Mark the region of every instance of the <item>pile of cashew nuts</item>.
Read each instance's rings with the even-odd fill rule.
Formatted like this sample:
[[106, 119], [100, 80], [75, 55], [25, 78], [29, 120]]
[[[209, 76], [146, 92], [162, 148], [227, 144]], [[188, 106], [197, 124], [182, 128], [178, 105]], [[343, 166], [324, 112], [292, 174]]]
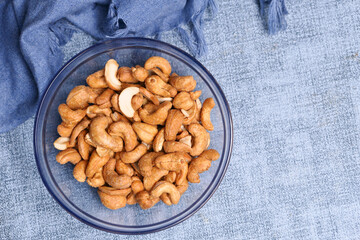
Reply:
[[142, 209], [149, 209], [161, 200], [168, 205], [177, 204], [182, 194], [187, 190], [189, 182], [194, 183], [200, 183], [199, 174], [209, 169], [212, 161], [219, 159], [219, 153], [213, 149], [208, 149], [210, 142], [210, 136], [208, 132], [214, 129], [210, 117], [211, 111], [215, 105], [214, 101], [211, 97], [201, 103], [199, 99], [201, 91], [194, 91], [197, 83], [192, 76], [179, 76], [172, 72], [170, 63], [164, 58], [157, 56], [152, 56], [146, 61], [144, 67], [139, 66], [131, 67], [119, 67], [118, 63], [113, 59], [108, 60], [104, 68], [88, 76], [86, 80], [88, 86], [83, 85], [77, 86], [71, 90], [66, 100], [66, 104], [60, 104], [58, 109], [62, 122], [57, 129], [60, 136], [54, 143], [54, 147], [60, 151], [55, 158], [61, 164], [74, 163], [73, 176], [79, 182], [86, 182], [91, 186], [98, 189], [98, 194], [103, 205], [110, 209], [117, 209], [138, 203]]

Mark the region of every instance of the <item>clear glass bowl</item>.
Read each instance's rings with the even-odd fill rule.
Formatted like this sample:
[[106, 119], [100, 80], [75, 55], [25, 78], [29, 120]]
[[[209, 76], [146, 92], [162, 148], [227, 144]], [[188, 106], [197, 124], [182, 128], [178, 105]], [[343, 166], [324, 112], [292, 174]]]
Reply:
[[[140, 234], [154, 232], [170, 227], [187, 219], [203, 206], [215, 192], [225, 173], [230, 159], [233, 139], [233, 132], [231, 116], [229, 106], [220, 87], [211, 74], [195, 59], [188, 54], [173, 46], [159, 41], [142, 38], [123, 38], [109, 40], [95, 45], [79, 53], [61, 68], [49, 85], [42, 99], [36, 116], [34, 132], [34, 147], [37, 166], [42, 179], [49, 192], [60, 205], [72, 215], [81, 221], [94, 227], [106, 231], [123, 234]], [[133, 66], [137, 64], [143, 65], [146, 59], [153, 55], [161, 56], [167, 59], [173, 67], [173, 71], [181, 75], [192, 75], [197, 81], [197, 90], [202, 90], [201, 100], [210, 97], [214, 98], [216, 105], [212, 112], [212, 120], [215, 130], [211, 132], [211, 141], [210, 148], [216, 149], [221, 155], [220, 159], [212, 163], [211, 169], [201, 175], [201, 184], [190, 184], [189, 188], [182, 196], [178, 205], [168, 206], [160, 202], [154, 207], [148, 210], [143, 210], [137, 205], [128, 206], [118, 210], [109, 210], [101, 204], [96, 189], [89, 186], [85, 183], [79, 183], [72, 177], [73, 165], [69, 164], [61, 165], [55, 161], [55, 157], [58, 151], [53, 146], [53, 142], [58, 136], [56, 129], [61, 120], [57, 110], [59, 104], [64, 103], [68, 94], [73, 87], [85, 84], [88, 75], [102, 68], [108, 59], [113, 58], [117, 60], [120, 66]]]

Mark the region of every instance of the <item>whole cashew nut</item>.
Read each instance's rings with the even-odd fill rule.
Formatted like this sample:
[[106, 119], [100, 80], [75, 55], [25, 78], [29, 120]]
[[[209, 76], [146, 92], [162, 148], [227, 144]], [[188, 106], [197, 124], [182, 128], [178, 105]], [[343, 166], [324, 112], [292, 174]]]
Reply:
[[76, 180], [80, 182], [85, 182], [86, 178], [85, 170], [86, 170], [87, 165], [88, 161], [82, 160], [76, 164], [73, 170], [73, 175]]
[[105, 165], [103, 171], [103, 176], [106, 183], [115, 188], [119, 189], [123, 189], [127, 188], [131, 186], [132, 181], [130, 176], [124, 174], [120, 175], [115, 171], [116, 160], [115, 158], [111, 158]]
[[112, 210], [114, 210], [125, 207], [126, 205], [126, 197], [121, 195], [110, 195], [98, 190], [98, 194], [103, 205], [108, 208]]
[[143, 191], [144, 190], [144, 186], [141, 180], [140, 179], [140, 178], [133, 176], [132, 179], [133, 183], [132, 181], [131, 188], [133, 193], [136, 194], [139, 192]]
[[133, 151], [127, 152], [121, 152], [120, 155], [121, 160], [125, 163], [133, 163], [138, 161], [147, 151], [147, 147], [143, 144], [139, 144]]
[[144, 82], [145, 80], [148, 76], [149, 75], [147, 70], [144, 68], [138, 65], [134, 67], [132, 67], [131, 71], [132, 69], [132, 74], [134, 77], [136, 79], [141, 82]]
[[111, 60], [108, 60], [105, 66], [104, 74], [107, 85], [112, 89], [117, 91], [121, 90], [121, 83], [117, 77], [117, 71], [119, 66], [117, 62], [113, 59], [109, 59]]
[[81, 85], [73, 88], [70, 92], [66, 100], [66, 104], [73, 110], [82, 109], [86, 108], [88, 106], [89, 98], [89, 94], [88, 87], [84, 86], [85, 85]]
[[76, 141], [77, 138], [81, 131], [82, 131], [88, 127], [91, 121], [87, 118], [85, 118], [80, 122], [79, 122], [73, 130], [70, 138], [69, 145], [71, 147], [75, 147]]
[[136, 194], [136, 200], [140, 207], [144, 210], [148, 209], [154, 206], [160, 199], [151, 195], [150, 195], [148, 191], [142, 191]]
[[176, 136], [179, 131], [180, 131], [182, 124], [184, 120], [184, 116], [181, 112], [180, 110], [175, 109], [171, 109], [168, 113], [168, 115], [165, 126], [165, 140], [170, 141], [176, 140]]
[[81, 131], [78, 137], [77, 148], [78, 146], [78, 151], [82, 158], [82, 159], [87, 160], [89, 159], [90, 151], [91, 153], [92, 148], [87, 142], [86, 144], [85, 137], [88, 131], [84, 130], [82, 131]]
[[85, 172], [87, 177], [90, 178], [92, 178], [95, 174], [97, 172], [109, 161], [110, 157], [110, 155], [106, 155], [102, 157], [101, 158], [97, 152], [98, 151], [93, 151], [91, 155]]
[[176, 205], [179, 201], [181, 196], [179, 191], [176, 187], [175, 185], [166, 181], [159, 181], [153, 188], [151, 191], [151, 195], [154, 197], [159, 197], [164, 193], [168, 193], [172, 203]]
[[101, 108], [110, 108], [112, 106], [111, 103], [111, 98], [114, 93], [115, 92], [111, 89], [107, 89], [99, 95], [95, 100], [95, 103]]
[[109, 121], [107, 117], [99, 116], [101, 117], [94, 118], [91, 123], [89, 131], [90, 137], [95, 144], [110, 149], [115, 152], [119, 152], [122, 151], [123, 147], [123, 142], [121, 138], [119, 137], [114, 136], [114, 137], [109, 135], [106, 130], [109, 124]]
[[197, 90], [199, 91], [191, 92], [190, 91], [190, 96], [192, 100], [196, 100], [197, 99], [201, 96], [202, 92], [201, 90]]
[[159, 181], [163, 176], [167, 175], [169, 171], [164, 169], [160, 169], [156, 167], [153, 167], [151, 171], [151, 172], [150, 176], [145, 176], [143, 180], [143, 182], [145, 190], [149, 191], [153, 187], [155, 183]]
[[58, 108], [58, 111], [63, 122], [62, 125], [64, 125], [66, 127], [72, 127], [72, 128], [85, 117], [86, 113], [86, 110], [78, 109], [79, 110], [74, 110], [70, 109], [70, 107], [65, 104], [60, 104]]
[[219, 153], [216, 150], [212, 149], [208, 149], [210, 150], [205, 150], [200, 156], [192, 160], [189, 166], [187, 177], [188, 180], [193, 183], [198, 183], [200, 182], [200, 178], [199, 173], [201, 173], [208, 170], [211, 166], [211, 162], [216, 160], [220, 157]]
[[78, 153], [76, 149], [70, 148], [68, 148], [60, 152], [56, 155], [56, 161], [60, 163], [61, 164], [65, 164], [69, 162], [75, 165], [76, 164], [81, 161], [81, 157], [79, 153]]
[[110, 108], [101, 108], [97, 105], [92, 105], [88, 107], [87, 107], [86, 111], [86, 115], [90, 118], [94, 118], [98, 116], [110, 116], [112, 112]]
[[156, 167], [160, 168], [158, 169], [163, 169], [171, 171], [179, 171], [185, 166], [183, 165], [187, 165], [187, 155], [181, 152], [176, 152], [174, 153], [170, 153], [162, 155], [157, 157], [154, 162]]
[[116, 161], [115, 169], [116, 171], [119, 175], [123, 175], [124, 174], [129, 176], [133, 176], [134, 172], [134, 171], [130, 164], [126, 164], [119, 159], [117, 160]]
[[169, 83], [178, 91], [184, 91], [189, 92], [194, 90], [196, 86], [196, 82], [193, 77], [194, 76], [173, 76], [175, 77], [170, 77]]
[[156, 75], [151, 75], [153, 76], [149, 76], [145, 81], [145, 83], [146, 89], [147, 89], [154, 94], [165, 97], [174, 97], [177, 93], [176, 89], [169, 84], [165, 83], [160, 77]]
[[171, 72], [171, 66], [169, 62], [165, 59], [161, 57], [157, 56], [152, 56], [154, 57], [151, 57], [145, 62], [144, 67], [145, 69], [149, 70], [157, 67], [158, 68], [166, 75], [169, 76]]
[[188, 145], [184, 143], [175, 141], [167, 141], [165, 142], [164, 143], [164, 150], [166, 153], [183, 152], [189, 153], [191, 150], [191, 146]]
[[133, 130], [134, 130], [139, 138], [144, 142], [148, 144], [151, 144], [156, 135], [157, 135], [158, 131], [157, 127], [153, 125], [145, 123], [138, 122], [134, 122], [132, 125]]
[[108, 86], [105, 79], [104, 73], [104, 69], [102, 69], [88, 76], [86, 80], [87, 84], [92, 88], [107, 88]]
[[162, 128], [155, 137], [153, 141], [153, 148], [154, 152], [160, 152], [162, 150], [165, 139], [164, 128]]
[[155, 112], [151, 113], [150, 113], [146, 110], [142, 108], [139, 109], [139, 113], [141, 120], [145, 122], [146, 123], [154, 125], [163, 125], [168, 115], [168, 111], [171, 109], [172, 105], [172, 103], [170, 102], [163, 102], [163, 103], [159, 105], [159, 107]]
[[105, 180], [104, 180], [102, 172], [103, 170], [103, 168], [101, 168], [93, 175], [94, 176], [90, 178], [88, 177], [89, 178], [85, 181], [92, 187], [97, 188], [103, 186], [105, 184]]
[[109, 127], [108, 131], [111, 136], [119, 136], [122, 138], [123, 138], [125, 145], [125, 149], [127, 152], [131, 151], [138, 145], [137, 136], [130, 123], [119, 121], [121, 122], [116, 122], [111, 124]]
[[194, 105], [194, 101], [191, 97], [191, 95], [187, 92], [179, 92], [175, 97], [173, 101], [173, 104], [174, 108], [188, 110]]
[[150, 152], [141, 157], [139, 161], [138, 160], [138, 165], [140, 172], [142, 176], [147, 177], [151, 176], [152, 170], [154, 163], [153, 163], [156, 158], [164, 154], [162, 153], [160, 153]]
[[213, 98], [207, 98], [203, 103], [203, 104], [200, 117], [201, 118], [201, 122], [204, 128], [210, 131], [213, 131], [214, 129], [214, 127], [211, 121], [210, 114], [211, 114], [211, 110], [214, 108], [215, 104]]
[[132, 71], [131, 68], [127, 67], [120, 67], [118, 70], [117, 75], [118, 79], [122, 82], [127, 83], [137, 83], [138, 81], [137, 79], [133, 77]]
[[190, 150], [190, 155], [194, 156], [198, 156], [199, 155], [208, 147], [210, 140], [210, 135], [206, 130], [204, 127], [197, 123], [193, 123], [189, 125], [188, 130], [193, 137], [193, 143], [191, 151]]

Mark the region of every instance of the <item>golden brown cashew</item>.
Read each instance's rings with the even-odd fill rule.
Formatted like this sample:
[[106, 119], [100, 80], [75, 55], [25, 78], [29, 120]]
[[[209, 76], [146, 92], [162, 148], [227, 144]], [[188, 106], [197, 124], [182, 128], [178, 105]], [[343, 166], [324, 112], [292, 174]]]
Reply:
[[165, 59], [161, 57], [157, 56], [152, 56], [154, 57], [151, 57], [145, 62], [144, 67], [145, 69], [149, 70], [157, 67], [158, 68], [166, 75], [169, 76], [171, 72], [171, 66], [169, 62]]
[[168, 113], [168, 115], [165, 126], [165, 140], [170, 141], [176, 140], [176, 136], [179, 131], [180, 131], [182, 124], [184, 120], [184, 116], [181, 112], [180, 110], [175, 109], [171, 109]]
[[135, 66], [137, 67], [132, 67], [132, 74], [138, 81], [143, 82], [144, 82], [146, 78], [147, 78], [149, 74], [147, 70], [144, 68], [138, 65]]
[[134, 95], [131, 101], [132, 108], [136, 111], [137, 110], [142, 106], [143, 102], [143, 95], [141, 93], [137, 93], [139, 94]]
[[[176, 140], [180, 140], [186, 137], [190, 137], [191, 139], [191, 137], [188, 132], [189, 131], [183, 130], [180, 134], [176, 136]], [[191, 144], [190, 145], [191, 147]]]
[[176, 89], [169, 84], [165, 83], [160, 77], [156, 75], [151, 75], [153, 76], [149, 76], [145, 81], [145, 83], [146, 89], [147, 89], [154, 94], [165, 97], [174, 97], [177, 93]]
[[67, 148], [67, 149], [60, 152], [56, 155], [56, 161], [60, 163], [61, 164], [65, 164], [69, 162], [75, 165], [76, 164], [80, 161], [81, 161], [81, 157], [80, 155], [75, 149], [71, 148]]
[[167, 141], [165, 142], [164, 143], [164, 150], [166, 153], [183, 152], [190, 153], [192, 147], [184, 143], [175, 141]]
[[73, 88], [70, 92], [66, 100], [66, 104], [73, 110], [82, 109], [86, 108], [88, 106], [89, 98], [89, 94], [88, 87], [84, 86], [85, 85], [81, 85]]
[[112, 112], [110, 108], [101, 108], [97, 105], [92, 105], [88, 107], [87, 106], [86, 113], [89, 118], [94, 118], [98, 116], [110, 116]]
[[194, 76], [176, 76], [174, 77], [170, 77], [169, 83], [178, 91], [184, 91], [189, 92], [194, 90], [196, 86], [196, 82], [193, 77]]
[[105, 79], [104, 73], [104, 69], [102, 69], [88, 76], [86, 80], [87, 84], [92, 88], [107, 88], [108, 86]]
[[101, 95], [104, 91], [106, 89], [94, 88], [88, 87], [89, 97], [89, 99], [88, 103], [90, 103], [94, 104], [97, 97]]
[[56, 139], [53, 144], [56, 149], [59, 150], [64, 150], [68, 148], [69, 146], [69, 144], [70, 138], [66, 137], [60, 137]]
[[152, 68], [151, 70], [150, 68], [150, 72], [154, 73], [155, 74], [161, 78], [164, 82], [168, 82], [169, 78], [169, 76], [164, 74], [160, 69], [156, 68]]
[[95, 188], [103, 186], [105, 184], [105, 180], [104, 180], [102, 172], [103, 170], [103, 168], [100, 168], [93, 176], [93, 177], [87, 179], [86, 181], [90, 186]]
[[73, 127], [84, 118], [86, 114], [86, 110], [79, 109], [77, 110], [73, 110], [69, 108], [66, 104], [60, 104], [58, 108], [58, 111], [63, 122], [62, 125], [65, 127]]
[[187, 164], [183, 164], [181, 169], [180, 170], [177, 174], [176, 179], [176, 185], [179, 186], [177, 185], [182, 185], [184, 181], [187, 181], [188, 169], [188, 164], [186, 163]]
[[184, 125], [188, 125], [192, 123], [195, 120], [197, 112], [198, 112], [197, 105], [198, 104], [194, 104], [193, 107], [192, 107], [187, 111], [186, 111], [183, 109], [181, 109], [181, 110], [184, 115], [188, 114], [187, 115], [183, 122]]
[[137, 79], [133, 77], [132, 73], [131, 68], [127, 67], [120, 67], [118, 70], [117, 75], [118, 79], [122, 82], [127, 83], [137, 83], [138, 81]]
[[160, 198], [166, 205], [171, 206], [172, 204], [171, 200], [169, 196], [170, 195], [166, 193], [162, 193], [164, 194], [161, 194]]
[[193, 144], [192, 148], [190, 152], [190, 155], [194, 156], [198, 156], [199, 155], [208, 147], [210, 139], [210, 135], [209, 134], [204, 127], [199, 124], [195, 123], [193, 123], [189, 125], [188, 130], [193, 137]]
[[117, 160], [116, 161], [115, 169], [116, 171], [119, 175], [123, 175], [124, 174], [129, 176], [133, 176], [134, 172], [134, 171], [130, 164], [126, 164], [119, 159]]
[[153, 167], [151, 171], [151, 175], [149, 176], [145, 176], [143, 180], [143, 182], [145, 190], [149, 191], [154, 185], [157, 182], [164, 176], [168, 174], [169, 171], [164, 169], [160, 169], [156, 167]]
[[111, 98], [114, 93], [115, 92], [111, 89], [107, 89], [99, 95], [95, 100], [95, 103], [101, 108], [107, 108], [111, 107]]
[[187, 180], [185, 179], [186, 180], [180, 183], [182, 184], [177, 185], [177, 189], [178, 189], [181, 195], [188, 189], [189, 184]]
[[147, 177], [151, 176], [151, 171], [153, 167], [154, 163], [153, 163], [156, 158], [164, 154], [162, 153], [160, 153], [150, 152], [141, 157], [139, 161], [138, 160], [138, 165], [141, 175], [145, 177], [146, 175]]
[[85, 138], [85, 134], [86, 136], [87, 132], [88, 131], [85, 130], [81, 131], [78, 137], [77, 145], [78, 149], [78, 151], [81, 156], [84, 160], [88, 160], [89, 159], [89, 155], [92, 149], [92, 148], [87, 142], [86, 144]]
[[201, 118], [201, 122], [204, 128], [210, 131], [213, 131], [214, 129], [214, 127], [211, 121], [210, 115], [211, 113], [211, 111], [215, 105], [213, 98], [207, 98], [203, 103], [203, 104], [200, 117]]
[[199, 91], [190, 92], [190, 96], [192, 100], [196, 100], [197, 99], [201, 96], [202, 92], [201, 90], [197, 90]]
[[111, 158], [105, 165], [103, 171], [103, 176], [106, 183], [113, 187], [118, 189], [122, 189], [127, 188], [131, 186], [132, 181], [130, 176], [124, 174], [120, 175], [115, 171], [116, 160], [115, 158]]
[[177, 175], [178, 174], [174, 171], [170, 171], [164, 178], [164, 180], [170, 182], [170, 183], [174, 183], [176, 179]]
[[86, 170], [87, 165], [88, 161], [83, 160], [79, 162], [75, 165], [75, 166], [73, 170], [73, 175], [76, 180], [80, 182], [85, 182], [86, 178], [85, 170]]
[[105, 66], [104, 73], [105, 79], [108, 86], [112, 89], [118, 91], [121, 89], [121, 83], [117, 77], [117, 71], [119, 66], [117, 62], [113, 59], [109, 59], [111, 60], [108, 60]]
[[179, 92], [175, 97], [172, 103], [173, 103], [174, 108], [188, 110], [193, 107], [194, 103], [194, 101], [191, 97], [191, 95], [187, 92]]
[[96, 172], [98, 172], [100, 168], [101, 168], [109, 161], [110, 157], [110, 155], [105, 156], [101, 157], [98, 155], [97, 151], [93, 151], [90, 157], [86, 170], [86, 175], [88, 178], [92, 178]]
[[[58, 124], [57, 130], [58, 134], [62, 137], [69, 138], [75, 125], [70, 126], [66, 126], [63, 121], [59, 126]], [[61, 150], [60, 148], [59, 150]]]
[[160, 199], [152, 196], [146, 191], [142, 191], [136, 194], [136, 200], [140, 207], [144, 210], [148, 209], [154, 206]]
[[99, 191], [100, 189], [100, 191], [109, 195], [115, 196], [118, 195], [125, 196], [125, 197], [130, 194], [131, 190], [131, 188], [119, 189], [118, 189], [111, 187], [106, 186], [102, 186], [98, 188]]
[[126, 205], [126, 197], [121, 195], [110, 195], [98, 190], [98, 194], [103, 205], [108, 208], [112, 210], [114, 210], [125, 207]]
[[211, 164], [211, 162], [217, 160], [220, 156], [218, 152], [217, 151], [213, 149], [208, 149], [210, 150], [205, 150], [199, 157], [192, 160], [189, 166], [187, 178], [190, 182], [194, 183], [198, 183], [200, 182], [200, 178], [199, 173], [206, 171], [210, 168]]
[[168, 115], [168, 111], [171, 109], [172, 105], [172, 103], [170, 102], [163, 102], [155, 112], [151, 113], [150, 113], [146, 110], [142, 108], [139, 109], [139, 113], [141, 120], [145, 122], [146, 123], [154, 125], [163, 125]]
[[116, 122], [111, 124], [109, 127], [108, 131], [111, 136], [119, 136], [123, 138], [125, 145], [125, 149], [127, 152], [131, 151], [138, 145], [137, 136], [132, 127], [131, 124], [126, 122], [120, 121], [121, 122]]
[[123, 147], [123, 142], [121, 138], [119, 137], [113, 137], [108, 134], [106, 130], [109, 124], [109, 121], [107, 117], [100, 116], [93, 119], [90, 125], [90, 127], [89, 131], [90, 137], [95, 144], [110, 149], [115, 152], [119, 152], [122, 151]]
[[91, 146], [92, 147], [96, 148], [97, 146], [93, 141], [91, 138], [89, 133], [88, 132], [85, 136], [85, 142]]
[[133, 176], [132, 179], [133, 183], [132, 181], [131, 188], [133, 193], [136, 194], [139, 192], [143, 191], [144, 190], [144, 186], [142, 182], [139, 177]]
[[134, 130], [139, 138], [144, 142], [150, 145], [158, 132], [157, 127], [146, 123], [136, 122], [135, 121], [132, 125], [133, 130]]
[[114, 154], [115, 153], [111, 150], [110, 149], [99, 146], [96, 146], [96, 151], [100, 157], [108, 156], [112, 157]]
[[176, 152], [174, 153], [170, 153], [163, 155], [157, 157], [154, 162], [156, 167], [160, 168], [158, 169], [163, 169], [171, 171], [179, 171], [184, 167], [182, 166], [187, 165], [187, 154], [186, 154], [182, 152]]
[[153, 188], [151, 191], [151, 195], [154, 197], [159, 197], [164, 193], [168, 193], [172, 203], [176, 205], [179, 201], [181, 196], [179, 191], [176, 187], [175, 185], [166, 181], [159, 181]]
[[155, 137], [153, 141], [153, 148], [154, 152], [160, 152], [162, 150], [163, 146], [163, 144], [165, 140], [164, 128], [162, 128]]
[[76, 141], [77, 138], [81, 131], [82, 131], [88, 127], [91, 121], [87, 118], [85, 118], [80, 122], [79, 122], [73, 130], [70, 138], [69, 145], [71, 147], [75, 147]]
[[126, 198], [126, 204], [128, 205], [132, 205], [136, 204], [136, 197], [135, 197], [136, 195], [131, 192]]
[[125, 163], [133, 163], [139, 160], [147, 151], [147, 147], [143, 144], [139, 144], [133, 151], [127, 152], [121, 152], [120, 155], [121, 160]]
[[140, 87], [139, 89], [140, 93], [148, 99], [154, 103], [152, 104], [158, 105], [160, 104], [158, 98], [156, 97], [149, 91], [145, 88], [144, 87]]

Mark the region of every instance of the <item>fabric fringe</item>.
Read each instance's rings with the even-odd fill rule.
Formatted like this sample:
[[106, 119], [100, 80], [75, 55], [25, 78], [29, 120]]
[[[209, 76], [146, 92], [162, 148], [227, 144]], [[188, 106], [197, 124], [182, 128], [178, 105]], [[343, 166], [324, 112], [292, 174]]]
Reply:
[[281, 30], [285, 30], [287, 26], [286, 20], [285, 19], [285, 15], [289, 13], [288, 12], [285, 5], [285, 0], [259, 0], [260, 10], [261, 15], [265, 18], [266, 17], [265, 10], [266, 6], [268, 6], [268, 11], [267, 22], [269, 34], [275, 34]]

